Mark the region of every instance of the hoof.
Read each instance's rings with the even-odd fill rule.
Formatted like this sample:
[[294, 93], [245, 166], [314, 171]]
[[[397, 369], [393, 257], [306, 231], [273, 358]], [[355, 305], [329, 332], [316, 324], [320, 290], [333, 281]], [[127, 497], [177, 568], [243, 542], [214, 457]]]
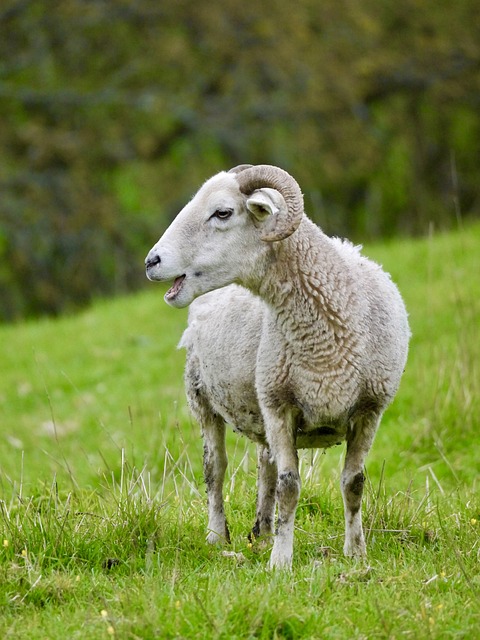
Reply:
[[292, 560], [293, 554], [291, 553], [285, 552], [282, 550], [275, 549], [275, 544], [274, 546], [270, 558], [268, 566], [269, 570], [285, 570], [290, 571], [292, 567]]
[[363, 539], [355, 544], [345, 542], [343, 551], [345, 556], [348, 557], [357, 558], [361, 559], [366, 557], [367, 553], [366, 552], [366, 545]]
[[211, 545], [226, 544], [230, 543], [230, 537], [228, 531], [222, 535], [214, 531], [209, 531], [206, 537], [206, 542]]

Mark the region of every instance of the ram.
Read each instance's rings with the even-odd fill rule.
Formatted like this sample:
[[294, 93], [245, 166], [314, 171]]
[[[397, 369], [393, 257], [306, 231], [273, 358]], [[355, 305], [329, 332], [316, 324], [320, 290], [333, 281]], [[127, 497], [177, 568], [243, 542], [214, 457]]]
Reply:
[[269, 566], [288, 569], [292, 564], [295, 514], [301, 486], [297, 450], [303, 448], [325, 448], [346, 441], [346, 452], [341, 484], [345, 516], [345, 556], [366, 555], [361, 512], [365, 461], [383, 413], [394, 397], [406, 362], [410, 332], [404, 303], [390, 276], [349, 242], [328, 237], [304, 214], [303, 197], [297, 182], [285, 170], [267, 165], [243, 165], [211, 177], [178, 215], [146, 257], [146, 270], [149, 280], [174, 280], [164, 298], [173, 308], [190, 305], [189, 322], [180, 344], [187, 349], [185, 377], [187, 395], [192, 412], [201, 427], [204, 440], [204, 471], [208, 502], [208, 542], [230, 540], [223, 504], [223, 484], [227, 463], [225, 440], [226, 423], [258, 444], [258, 476], [256, 518], [252, 532], [254, 536], [274, 536]]

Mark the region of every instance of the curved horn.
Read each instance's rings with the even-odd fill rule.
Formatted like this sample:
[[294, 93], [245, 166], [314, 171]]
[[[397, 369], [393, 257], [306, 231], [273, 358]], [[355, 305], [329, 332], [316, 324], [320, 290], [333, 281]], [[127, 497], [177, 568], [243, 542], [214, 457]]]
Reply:
[[253, 165], [249, 164], [243, 164], [236, 166], [229, 170], [228, 173], [231, 173], [236, 174], [241, 172], [245, 170], [246, 169], [253, 167]]
[[240, 171], [236, 176], [241, 192], [247, 195], [251, 194], [254, 190], [267, 187], [277, 190], [283, 197], [287, 206], [286, 211], [282, 210], [270, 218], [265, 227], [261, 239], [267, 242], [272, 242], [282, 240], [288, 237], [298, 228], [304, 212], [303, 196], [297, 181], [285, 171], [277, 167], [269, 165], [257, 165]]

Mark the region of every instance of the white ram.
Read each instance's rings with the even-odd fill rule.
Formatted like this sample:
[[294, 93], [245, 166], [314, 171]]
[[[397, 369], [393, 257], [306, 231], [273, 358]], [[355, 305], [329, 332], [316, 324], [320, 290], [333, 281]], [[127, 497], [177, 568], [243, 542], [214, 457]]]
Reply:
[[230, 539], [223, 506], [223, 484], [227, 461], [225, 446], [225, 422], [258, 444], [258, 489], [256, 519], [252, 532], [255, 537], [273, 535], [275, 510], [278, 506], [277, 524], [269, 566], [290, 568], [292, 562], [294, 521], [300, 490], [297, 448], [326, 448], [346, 440], [346, 453], [341, 482], [345, 513], [345, 555], [362, 556], [366, 553], [361, 514], [364, 463], [382, 415], [396, 393], [406, 361], [410, 334], [404, 302], [389, 276], [349, 242], [329, 238], [305, 216], [301, 189], [288, 173], [276, 167], [243, 165], [211, 177], [178, 215], [145, 259], [148, 279], [175, 281], [165, 295], [166, 303], [177, 308], [190, 305], [189, 324], [180, 343], [187, 349], [185, 380], [190, 408], [201, 426], [204, 440], [204, 471], [208, 500], [208, 542]]

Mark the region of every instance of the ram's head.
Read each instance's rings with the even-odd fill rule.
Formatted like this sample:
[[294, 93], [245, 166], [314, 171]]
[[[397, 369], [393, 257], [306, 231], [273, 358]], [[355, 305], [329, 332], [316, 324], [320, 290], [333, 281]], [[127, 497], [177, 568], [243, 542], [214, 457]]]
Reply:
[[147, 277], [151, 280], [164, 281], [173, 279], [173, 285], [165, 295], [166, 302], [175, 307], [185, 307], [200, 295], [232, 283], [247, 283], [259, 260], [264, 260], [270, 251], [271, 243], [281, 241], [290, 236], [299, 226], [303, 213], [303, 197], [297, 182], [284, 170], [268, 165], [241, 165], [227, 172], [222, 172], [209, 179], [199, 190], [190, 202], [183, 208], [163, 235], [150, 251], [145, 261]]

